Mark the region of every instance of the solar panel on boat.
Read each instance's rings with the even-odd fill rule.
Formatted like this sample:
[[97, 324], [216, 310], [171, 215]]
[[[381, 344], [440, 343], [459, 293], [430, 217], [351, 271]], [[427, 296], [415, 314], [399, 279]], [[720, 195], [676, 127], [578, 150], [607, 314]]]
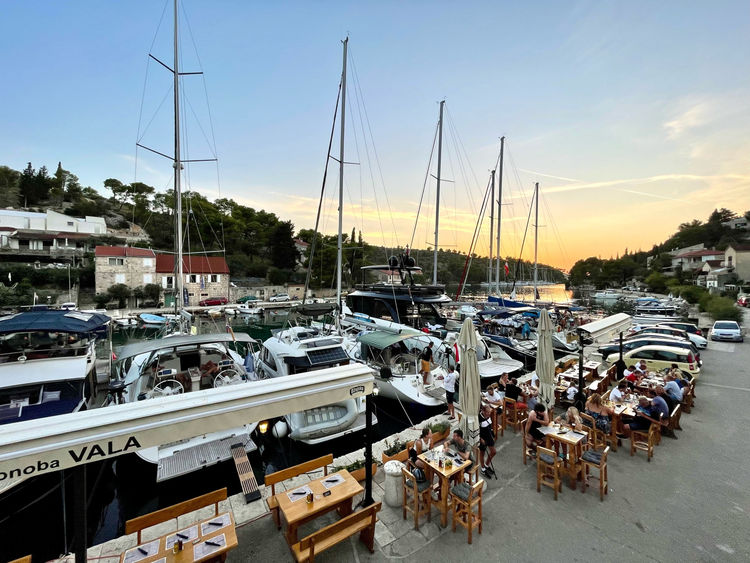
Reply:
[[312, 366], [331, 364], [349, 359], [348, 356], [342, 347], [337, 347], [333, 348], [318, 350], [309, 350], [306, 352], [309, 361]]

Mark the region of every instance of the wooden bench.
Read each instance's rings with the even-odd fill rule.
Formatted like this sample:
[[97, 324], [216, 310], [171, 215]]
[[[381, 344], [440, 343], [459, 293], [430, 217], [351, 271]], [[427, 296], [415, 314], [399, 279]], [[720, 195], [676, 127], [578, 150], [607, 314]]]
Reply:
[[285, 480], [322, 468], [324, 476], [328, 474], [328, 466], [333, 463], [333, 454], [328, 455], [293, 466], [287, 468], [265, 476], [264, 482], [266, 486], [271, 485], [271, 496], [268, 497], [267, 502], [277, 528], [281, 529], [281, 524], [278, 501], [274, 498], [276, 494], [275, 485]]
[[219, 514], [218, 503], [227, 499], [227, 489], [223, 488], [153, 512], [128, 520], [125, 526], [125, 534], [131, 534], [137, 531], [137, 543], [141, 544], [141, 538], [142, 530], [156, 525], [171, 519], [175, 519], [184, 514], [203, 508], [212, 504], [214, 505], [214, 517]]
[[337, 521], [309, 535], [291, 546], [292, 552], [297, 562], [308, 562], [313, 563], [317, 554], [343, 541], [357, 533], [361, 534], [360, 539], [368, 548], [370, 552], [374, 553], [374, 540], [375, 526], [377, 519], [376, 514], [382, 507], [382, 503], [376, 503]]

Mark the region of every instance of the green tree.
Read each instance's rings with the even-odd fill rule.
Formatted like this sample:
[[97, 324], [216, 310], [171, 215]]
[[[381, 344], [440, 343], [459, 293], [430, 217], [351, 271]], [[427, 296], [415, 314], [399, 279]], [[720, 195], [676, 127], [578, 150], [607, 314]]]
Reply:
[[130, 288], [124, 284], [116, 284], [108, 288], [107, 292], [111, 300], [116, 300], [118, 303], [118, 307], [122, 308], [126, 307], [128, 300], [132, 293]]
[[21, 174], [17, 171], [7, 166], [0, 166], [0, 207], [15, 207], [19, 205], [20, 193], [19, 186], [19, 182]]
[[146, 284], [143, 288], [143, 293], [146, 300], [155, 302], [159, 302], [161, 293], [161, 287], [157, 284]]
[[82, 196], [83, 189], [79, 182], [79, 178], [74, 174], [68, 173], [65, 184], [65, 192], [64, 197], [65, 201], [72, 202], [74, 203], [79, 201]]
[[294, 228], [293, 224], [289, 221], [279, 222], [270, 233], [269, 242], [269, 249], [273, 264], [279, 268], [292, 270], [296, 267], [299, 254], [293, 240]]
[[654, 271], [646, 277], [645, 282], [649, 287], [650, 290], [659, 293], [664, 293], [666, 289], [666, 277], [662, 274], [660, 272]]

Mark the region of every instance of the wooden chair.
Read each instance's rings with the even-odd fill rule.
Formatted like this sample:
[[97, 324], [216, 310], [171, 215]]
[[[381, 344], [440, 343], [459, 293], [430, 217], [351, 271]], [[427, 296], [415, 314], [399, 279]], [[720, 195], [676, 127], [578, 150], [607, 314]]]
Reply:
[[588, 433], [588, 438], [590, 446], [595, 449], [603, 449], [609, 444], [613, 451], [617, 451], [617, 442], [618, 440], [614, 423], [613, 425], [610, 434], [606, 434], [601, 430], [596, 427], [595, 419], [591, 416], [585, 413], [579, 413], [582, 419]]
[[558, 493], [562, 491], [562, 482], [561, 478], [562, 462], [557, 456], [553, 450], [541, 447], [537, 447], [537, 491], [541, 492], [541, 485], [553, 488], [554, 492], [554, 499], [557, 501]]
[[317, 554], [343, 541], [359, 532], [361, 541], [367, 546], [370, 552], [374, 554], [374, 536], [377, 519], [376, 513], [381, 509], [382, 505], [380, 502], [355, 512], [307, 536], [291, 546], [292, 552], [297, 562], [308, 562], [313, 563]]
[[405, 467], [402, 470], [403, 497], [402, 501], [403, 519], [406, 520], [408, 511], [412, 513], [414, 518], [414, 529], [419, 530], [419, 518], [426, 513], [428, 521], [431, 521], [432, 499], [432, 483], [428, 480], [421, 482], [417, 482], [413, 474]]
[[267, 502], [271, 513], [278, 529], [281, 529], [280, 512], [278, 502], [275, 498], [276, 493], [275, 489], [275, 485], [285, 480], [301, 475], [301, 474], [310, 472], [323, 468], [323, 475], [328, 475], [328, 465], [333, 464], [333, 454], [328, 455], [293, 466], [287, 468], [265, 476], [264, 481], [266, 486], [271, 485], [271, 496], [268, 497]]
[[[608, 485], [607, 456], [610, 449], [608, 445], [603, 451], [599, 452], [592, 449], [587, 449], [583, 454], [581, 458], [584, 468], [584, 478], [582, 486], [582, 493], [584, 493], [588, 485], [588, 481], [590, 477], [598, 479], [599, 483], [600, 501], [604, 501], [604, 495], [608, 494]], [[598, 475], [594, 476], [590, 475], [590, 468], [594, 468], [598, 470]]]
[[455, 532], [457, 522], [468, 530], [468, 543], [472, 544], [472, 537], [473, 529], [477, 528], [479, 533], [482, 534], [482, 492], [484, 481], [480, 478], [472, 487], [463, 482], [452, 487], [450, 493], [452, 517], [452, 531]]
[[687, 385], [682, 388], [683, 396], [682, 400], [680, 404], [682, 412], [686, 413], [690, 413], [693, 402], [692, 385]]
[[513, 431], [517, 433], [520, 420], [526, 416], [527, 412], [525, 408], [518, 407], [517, 401], [513, 399], [505, 397], [503, 401], [502, 423], [501, 428], [501, 436], [504, 436], [505, 429], [508, 425], [512, 425]]
[[638, 430], [631, 431], [630, 442], [630, 455], [634, 456], [636, 450], [639, 450], [647, 452], [647, 461], [650, 462], [653, 455], [654, 447], [657, 443], [660, 432], [661, 423], [652, 422], [649, 427], [648, 431]]
[[182, 515], [213, 504], [214, 506], [214, 517], [219, 514], [218, 503], [227, 499], [227, 489], [223, 488], [153, 512], [128, 520], [125, 526], [125, 534], [131, 534], [137, 532], [137, 543], [141, 544], [141, 536], [144, 529], [151, 527], [171, 519], [176, 519]]
[[531, 457], [528, 451], [526, 427], [529, 419], [525, 418], [520, 423], [522, 430], [522, 439], [523, 461], [524, 465], [527, 465], [527, 458]]
[[677, 404], [670, 414], [669, 420], [665, 423], [667, 428], [673, 432], [677, 430], [682, 430], [680, 425], [681, 411], [681, 404]]
[[479, 477], [480, 464], [479, 463], [480, 458], [479, 455], [479, 447], [475, 445], [472, 449], [472, 459], [475, 460], [472, 464], [471, 468], [464, 472], [464, 477], [466, 482], [470, 485], [474, 485], [478, 481]]

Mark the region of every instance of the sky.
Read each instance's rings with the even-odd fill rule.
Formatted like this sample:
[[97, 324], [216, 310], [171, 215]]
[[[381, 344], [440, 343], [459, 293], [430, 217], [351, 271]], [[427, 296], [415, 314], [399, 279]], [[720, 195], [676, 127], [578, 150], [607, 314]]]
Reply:
[[[509, 2], [380, 1], [376, 2], [182, 0], [180, 70], [205, 72], [183, 77], [183, 159], [218, 158], [218, 163], [191, 164], [184, 174], [187, 185], [211, 198], [224, 197], [273, 212], [299, 229], [314, 226], [342, 63], [342, 39], [349, 35], [343, 230], [361, 229], [367, 242], [427, 248], [434, 238], [436, 155], [428, 171], [440, 100], [445, 100], [439, 246], [467, 251], [491, 170], [497, 166], [500, 136], [506, 136], [502, 195], [501, 255], [519, 256], [535, 181], [540, 185], [538, 261], [569, 269], [576, 260], [594, 255], [606, 258], [664, 241], [682, 222], [707, 218], [712, 210], [723, 206], [744, 214], [750, 204], [750, 2], [631, 1]], [[27, 162], [54, 170], [59, 160], [86, 185], [102, 191], [105, 178], [145, 182], [162, 191], [171, 187], [171, 162], [137, 147], [136, 141], [171, 155], [172, 149], [171, 73], [147, 57], [149, 53], [172, 65], [172, 1], [4, 0], [0, 28], [0, 59], [5, 76], [0, 96], [0, 164], [23, 170]], [[337, 231], [338, 162], [330, 160], [321, 227], [327, 234]], [[483, 220], [476, 252], [489, 253], [489, 220]], [[524, 245], [523, 256], [533, 260], [533, 225]], [[338, 131], [331, 152], [338, 158]]]

